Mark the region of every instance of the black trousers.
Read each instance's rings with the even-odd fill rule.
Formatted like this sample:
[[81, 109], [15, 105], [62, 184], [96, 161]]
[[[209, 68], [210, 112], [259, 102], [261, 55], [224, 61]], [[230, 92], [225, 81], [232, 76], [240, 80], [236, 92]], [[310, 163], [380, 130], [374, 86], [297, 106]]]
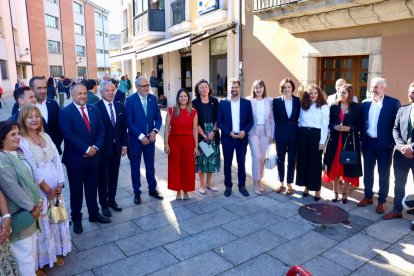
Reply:
[[101, 207], [108, 207], [108, 203], [113, 203], [115, 200], [118, 182], [119, 170], [120, 165], [121, 153], [116, 151], [115, 144], [113, 144], [113, 148], [111, 156], [101, 156], [100, 165], [99, 183], [98, 187], [99, 201]]
[[294, 179], [295, 165], [297, 148], [297, 144], [296, 141], [282, 142], [280, 142], [276, 141], [277, 157], [277, 167], [279, 176], [279, 180], [280, 182], [284, 182], [285, 176], [285, 160], [286, 152], [288, 155], [287, 175], [287, 179], [286, 183], [293, 183]]
[[299, 130], [298, 146], [297, 155], [296, 180], [296, 185], [301, 186], [305, 186], [308, 190], [313, 191], [320, 191], [321, 187], [322, 163], [322, 151], [319, 150], [319, 145], [321, 130], [316, 128], [300, 127]]
[[395, 196], [394, 199], [394, 211], [398, 212], [402, 212], [403, 208], [402, 202], [405, 196], [405, 188], [407, 181], [408, 176], [410, 169], [413, 174], [414, 172], [414, 159], [410, 159], [405, 157], [399, 150], [395, 150], [394, 155], [394, 160], [393, 165], [395, 182], [394, 191]]

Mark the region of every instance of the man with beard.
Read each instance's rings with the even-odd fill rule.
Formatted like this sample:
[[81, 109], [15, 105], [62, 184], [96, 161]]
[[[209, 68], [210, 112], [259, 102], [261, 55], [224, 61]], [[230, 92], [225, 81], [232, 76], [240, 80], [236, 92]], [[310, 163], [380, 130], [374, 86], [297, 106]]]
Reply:
[[232, 79], [228, 82], [231, 87], [231, 98], [222, 100], [219, 105], [217, 122], [222, 134], [221, 138], [223, 151], [224, 163], [224, 170], [225, 178], [224, 183], [226, 187], [224, 194], [228, 198], [231, 194], [232, 190], [231, 169], [234, 151], [236, 152], [236, 155], [238, 167], [238, 180], [239, 192], [244, 196], [248, 198], [249, 194], [245, 187], [246, 176], [245, 167], [245, 158], [247, 150], [248, 140], [247, 134], [253, 125], [253, 117], [251, 103], [247, 100], [240, 97], [240, 81], [237, 79]]
[[[410, 104], [402, 107], [398, 110], [393, 130], [393, 135], [396, 145], [396, 149], [393, 158], [393, 165], [395, 182], [394, 193], [395, 194], [393, 211], [383, 217], [383, 219], [389, 219], [402, 218], [402, 213], [403, 207], [402, 202], [405, 195], [405, 187], [410, 169], [414, 174], [414, 155], [413, 151], [414, 147], [413, 135], [414, 117], [414, 81], [409, 85], [408, 94]], [[411, 230], [414, 230], [413, 225]]]

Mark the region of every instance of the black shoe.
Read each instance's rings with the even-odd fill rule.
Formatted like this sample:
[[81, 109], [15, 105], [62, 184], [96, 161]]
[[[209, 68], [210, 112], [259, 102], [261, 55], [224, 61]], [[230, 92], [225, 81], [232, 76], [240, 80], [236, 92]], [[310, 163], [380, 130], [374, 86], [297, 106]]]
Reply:
[[248, 192], [244, 186], [240, 186], [242, 187], [239, 187], [239, 191], [243, 196], [248, 197], [249, 197], [249, 193]]
[[303, 197], [305, 197], [309, 196], [309, 192], [303, 192], [302, 195], [303, 193]]
[[134, 199], [134, 203], [137, 204], [141, 204], [141, 199], [139, 194], [135, 194]]
[[412, 222], [411, 225], [411, 230], [414, 231], [414, 222]]
[[110, 211], [109, 207], [102, 207], [101, 210], [102, 215], [106, 217], [111, 217], [112, 215], [111, 211]]
[[339, 201], [338, 196], [338, 192], [335, 192], [335, 198], [332, 199], [332, 202], [338, 202]]
[[316, 202], [320, 200], [321, 198], [322, 197], [318, 197], [314, 196], [314, 201], [316, 201]]
[[407, 214], [414, 215], [414, 209], [410, 209], [406, 211]]
[[98, 213], [99, 214], [97, 214], [93, 217], [89, 217], [89, 221], [92, 222], [105, 223], [103, 224], [109, 223], [112, 221], [109, 218], [105, 217]]
[[81, 220], [75, 220], [77, 221], [73, 221], [73, 231], [78, 234], [81, 234], [83, 232], [83, 228]]
[[158, 191], [154, 190], [156, 191], [151, 191], [150, 190], [149, 195], [157, 199], [162, 200], [163, 200], [163, 196], [158, 193]]
[[226, 187], [225, 190], [224, 195], [225, 197], [229, 197], [230, 196], [232, 192], [232, 188], [230, 187]]
[[118, 212], [121, 212], [122, 211], [122, 207], [115, 201], [113, 202], [108, 204], [109, 206], [109, 207]]

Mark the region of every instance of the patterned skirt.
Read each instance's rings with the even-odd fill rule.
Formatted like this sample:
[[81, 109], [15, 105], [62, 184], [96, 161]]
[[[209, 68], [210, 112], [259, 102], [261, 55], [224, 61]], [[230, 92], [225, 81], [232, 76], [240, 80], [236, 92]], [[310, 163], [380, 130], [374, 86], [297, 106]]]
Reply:
[[[221, 163], [220, 156], [220, 149], [218, 145], [217, 146], [214, 139], [213, 139], [210, 144], [213, 149], [214, 149], [214, 153], [207, 157], [205, 155], [200, 148], [200, 153], [196, 161], [196, 172], [203, 173], [215, 173], [220, 172]], [[213, 123], [205, 123], [204, 125], [204, 129], [205, 133], [208, 133], [212, 131], [214, 126]]]
[[7, 241], [2, 244], [0, 244], [0, 276], [8, 276], [19, 275], [18, 272], [15, 260], [13, 256], [11, 251], [9, 242]]

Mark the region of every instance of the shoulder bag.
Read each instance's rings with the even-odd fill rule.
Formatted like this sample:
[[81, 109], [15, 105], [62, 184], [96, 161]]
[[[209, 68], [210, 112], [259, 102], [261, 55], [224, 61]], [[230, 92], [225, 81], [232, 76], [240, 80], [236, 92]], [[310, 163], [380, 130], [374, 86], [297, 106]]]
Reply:
[[353, 146], [354, 150], [352, 151], [347, 151], [345, 150], [349, 136], [351, 135], [349, 133], [348, 135], [343, 146], [342, 150], [340, 154], [340, 162], [345, 165], [356, 165], [358, 162], [358, 153], [356, 150], [355, 144], [355, 140], [354, 133], [352, 133], [353, 141]]

